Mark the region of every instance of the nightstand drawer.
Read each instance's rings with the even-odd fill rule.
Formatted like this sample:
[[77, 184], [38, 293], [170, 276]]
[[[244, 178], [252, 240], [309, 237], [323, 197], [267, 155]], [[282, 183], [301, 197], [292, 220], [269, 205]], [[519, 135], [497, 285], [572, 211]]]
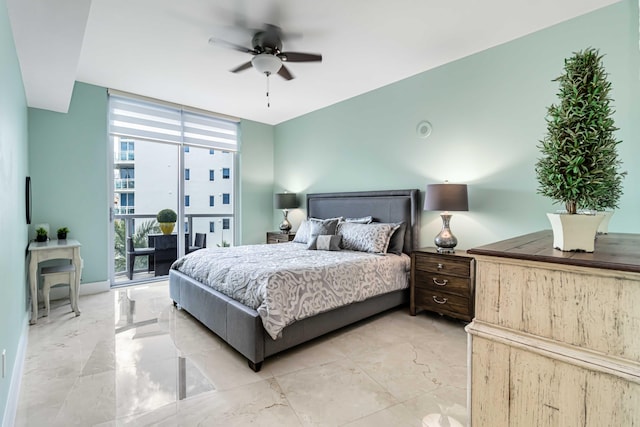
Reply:
[[470, 263], [468, 259], [455, 259], [440, 255], [429, 255], [421, 254], [415, 257], [415, 267], [416, 271], [425, 271], [450, 275], [456, 275], [466, 277], [470, 277]]
[[416, 287], [415, 292], [415, 307], [450, 315], [454, 317], [464, 319], [470, 321], [471, 319], [470, 302], [469, 298], [457, 295], [441, 292], [434, 292]]
[[469, 296], [471, 290], [469, 278], [447, 275], [441, 275], [427, 271], [415, 271], [415, 288], [428, 289], [437, 292], [448, 292], [467, 297]]
[[293, 240], [295, 236], [295, 233], [268, 232], [267, 231], [267, 236], [266, 240], [268, 244], [283, 243], [285, 243]]

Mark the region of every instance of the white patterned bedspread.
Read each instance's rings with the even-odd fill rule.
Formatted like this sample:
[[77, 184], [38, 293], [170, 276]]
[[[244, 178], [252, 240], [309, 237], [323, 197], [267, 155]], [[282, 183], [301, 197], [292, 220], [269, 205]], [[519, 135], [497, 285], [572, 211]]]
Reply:
[[265, 329], [274, 340], [285, 327], [298, 320], [348, 304], [407, 287], [409, 282], [410, 258], [406, 255], [377, 255], [353, 251], [332, 251], [308, 250], [304, 244], [290, 242], [277, 244], [250, 245], [225, 248], [208, 248], [195, 251], [174, 262], [173, 268], [257, 311], [261, 317]]

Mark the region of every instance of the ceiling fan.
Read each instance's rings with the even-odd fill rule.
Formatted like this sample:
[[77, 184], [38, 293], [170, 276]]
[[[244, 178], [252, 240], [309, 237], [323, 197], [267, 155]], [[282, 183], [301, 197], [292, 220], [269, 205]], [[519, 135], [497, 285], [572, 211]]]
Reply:
[[251, 61], [245, 63], [229, 71], [236, 73], [247, 69], [253, 67], [261, 73], [269, 75], [276, 73], [288, 81], [295, 78], [282, 62], [322, 62], [322, 54], [317, 54], [298, 52], [282, 52], [282, 45], [283, 33], [280, 27], [266, 23], [264, 30], [260, 30], [255, 32], [252, 38], [252, 44], [253, 48], [249, 48], [235, 44], [219, 38], [211, 37], [208, 41], [213, 44], [220, 44], [242, 52], [254, 55]]
[[266, 24], [264, 29], [256, 31], [253, 35], [251, 43], [253, 47], [249, 48], [221, 39], [214, 37], [209, 38], [209, 43], [223, 45], [232, 49], [253, 55], [251, 60], [229, 71], [236, 73], [253, 67], [258, 71], [267, 76], [267, 93], [268, 107], [270, 106], [269, 99], [269, 82], [268, 77], [275, 73], [287, 80], [292, 80], [294, 77], [289, 70], [283, 63], [286, 62], [322, 62], [322, 55], [318, 54], [299, 52], [282, 52], [282, 41], [285, 36], [280, 27], [270, 24]]

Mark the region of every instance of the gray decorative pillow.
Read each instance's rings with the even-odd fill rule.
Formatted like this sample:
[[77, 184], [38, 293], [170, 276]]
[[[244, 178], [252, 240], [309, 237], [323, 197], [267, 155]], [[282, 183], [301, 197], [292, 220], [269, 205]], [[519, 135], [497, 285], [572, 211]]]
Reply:
[[383, 254], [386, 252], [392, 233], [400, 227], [400, 224], [375, 223], [365, 224], [342, 222], [338, 228], [338, 233], [342, 238], [342, 247], [345, 249], [379, 254]]
[[335, 218], [335, 219], [320, 220], [316, 219], [310, 219], [309, 235], [309, 239], [319, 235], [335, 235], [339, 219]]
[[307, 243], [309, 239], [309, 221], [305, 219], [301, 223], [297, 231], [293, 240], [293, 242], [302, 243]]
[[[312, 218], [305, 220], [303, 220], [298, 229], [294, 238], [293, 242], [302, 243], [309, 243], [313, 231], [315, 231], [314, 235], [324, 234], [336, 234], [336, 229], [338, 222], [343, 218], [338, 217], [336, 218], [322, 219]], [[313, 230], [312, 227], [318, 223], [320, 224]], [[327, 232], [322, 232], [324, 230]]]
[[341, 236], [337, 235], [318, 235], [311, 238], [307, 248], [311, 250], [339, 251], [340, 249]]
[[399, 225], [399, 227], [395, 230], [391, 236], [390, 240], [389, 245], [386, 252], [391, 253], [398, 255], [402, 254], [404, 246], [405, 234], [406, 228], [406, 224], [403, 220], [402, 222], [392, 225]]
[[364, 216], [366, 217], [350, 218], [345, 218], [344, 222], [359, 223], [364, 224], [368, 224], [372, 222], [373, 221], [373, 217], [371, 216]]

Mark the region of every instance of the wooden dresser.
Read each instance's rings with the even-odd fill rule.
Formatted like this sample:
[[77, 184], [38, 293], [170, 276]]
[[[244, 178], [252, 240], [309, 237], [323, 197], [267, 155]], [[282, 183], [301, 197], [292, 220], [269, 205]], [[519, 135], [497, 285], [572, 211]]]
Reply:
[[597, 236], [594, 253], [570, 253], [552, 249], [552, 231], [542, 231], [470, 250], [476, 260], [476, 292], [475, 319], [466, 327], [470, 343], [470, 420], [473, 427], [542, 426], [631, 426], [640, 423], [640, 235], [611, 233]]

